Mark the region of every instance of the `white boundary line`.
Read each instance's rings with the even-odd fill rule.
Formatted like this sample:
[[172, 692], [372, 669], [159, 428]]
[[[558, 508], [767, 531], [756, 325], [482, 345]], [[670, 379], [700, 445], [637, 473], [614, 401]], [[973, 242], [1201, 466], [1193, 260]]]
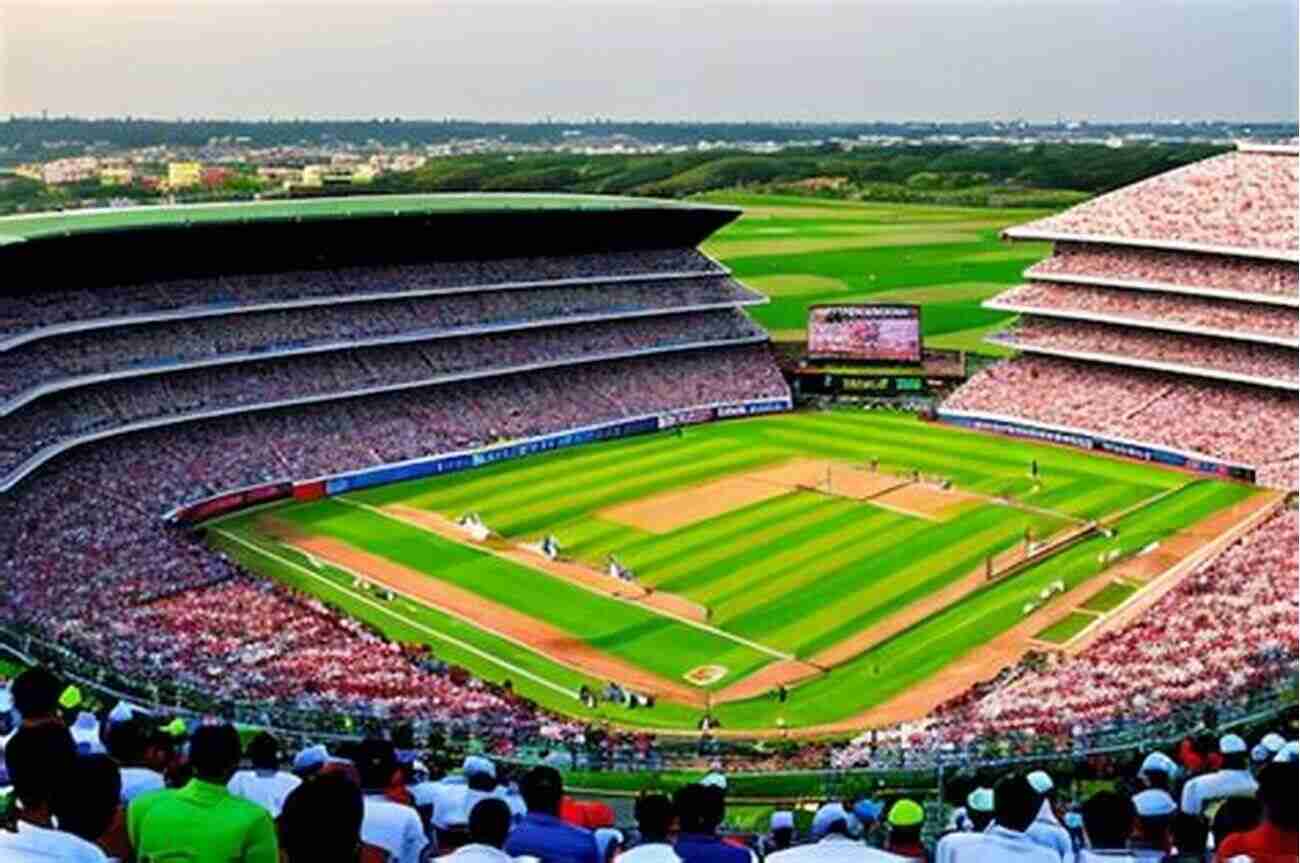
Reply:
[[[577, 699], [578, 693], [503, 660], [483, 650], [411, 619], [364, 596], [351, 594], [352, 598], [428, 635], [448, 643], [554, 691]], [[256, 553], [274, 560], [313, 579], [324, 583], [337, 590], [345, 589], [301, 565], [251, 543], [223, 529], [213, 529], [215, 533]], [[554, 661], [507, 636], [485, 629], [494, 636], [510, 642], [550, 661]], [[373, 583], [371, 579], [330, 561], [324, 561], [327, 566]], [[428, 603], [384, 584], [384, 588], [410, 601], [423, 605]]]
[[[790, 661], [802, 661], [795, 656], [700, 622], [681, 617], [635, 600], [617, 596], [579, 582], [566, 579], [560, 579], [544, 570], [529, 567], [525, 568], [578, 587], [592, 594], [639, 607], [655, 615], [688, 625], [700, 630], [745, 646], [775, 658]], [[331, 499], [353, 507], [369, 511], [384, 518], [397, 522], [408, 528], [420, 530], [430, 533], [427, 529], [371, 505], [351, 500], [345, 495], [338, 495]], [[485, 554], [510, 560], [494, 553], [474, 546], [469, 546]], [[523, 567], [521, 563], [511, 560], [510, 562]], [[443, 539], [448, 539], [438, 534], [432, 534]]]

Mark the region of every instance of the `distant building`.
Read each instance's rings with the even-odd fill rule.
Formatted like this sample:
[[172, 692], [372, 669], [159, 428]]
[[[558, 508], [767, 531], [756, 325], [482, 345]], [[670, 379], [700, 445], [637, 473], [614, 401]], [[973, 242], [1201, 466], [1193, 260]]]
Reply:
[[202, 182], [202, 165], [197, 162], [169, 162], [166, 185], [169, 190], [182, 189], [197, 186]]
[[105, 167], [100, 169], [99, 174], [99, 179], [101, 186], [124, 186], [132, 184], [134, 180], [134, 172], [132, 168], [128, 167]]
[[20, 176], [50, 185], [71, 183], [94, 179], [99, 175], [99, 161], [94, 157], [77, 157], [55, 160], [50, 162], [21, 165], [14, 172]]

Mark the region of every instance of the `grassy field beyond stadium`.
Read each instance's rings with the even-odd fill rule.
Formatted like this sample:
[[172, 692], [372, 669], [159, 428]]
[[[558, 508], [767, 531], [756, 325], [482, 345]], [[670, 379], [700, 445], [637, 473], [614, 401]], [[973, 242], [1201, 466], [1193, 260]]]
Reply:
[[[427, 643], [439, 655], [557, 709], [588, 716], [572, 695], [583, 682], [595, 688], [606, 682], [490, 626], [481, 627], [404, 597], [388, 600], [355, 583], [355, 574], [267, 534], [268, 518], [359, 553], [527, 616], [557, 635], [678, 687], [694, 668], [720, 666], [722, 676], [691, 686], [716, 698], [756, 671], [784, 661], [807, 664], [951, 591], [979, 572], [985, 558], [1018, 546], [1028, 529], [1037, 538], [1146, 502], [1118, 522], [1116, 538], [1093, 537], [1009, 578], [981, 586], [941, 605], [795, 686], [785, 706], [765, 695], [713, 705], [725, 729], [770, 729], [781, 719], [793, 727], [843, 723], [898, 696], [1021, 622], [1025, 604], [1058, 579], [1068, 590], [1048, 603], [1070, 603], [1072, 588], [1097, 579], [1103, 552], [1132, 553], [1253, 494], [1251, 489], [1059, 448], [968, 433], [895, 414], [836, 411], [755, 418], [594, 445], [305, 504], [297, 503], [229, 518], [211, 530], [213, 541], [248, 564], [313, 593], [405, 641]], [[880, 475], [913, 471], [947, 477], [968, 496], [936, 517], [818, 490], [778, 489], [764, 498], [661, 532], [637, 528], [614, 516], [625, 505], [811, 458], [852, 469], [878, 459]], [[557, 536], [565, 556], [599, 571], [610, 553], [635, 572], [641, 584], [708, 609], [707, 620], [694, 623], [591, 589], [404, 520], [403, 510], [454, 517], [475, 511], [494, 532], [517, 544]], [[693, 728], [702, 710], [664, 698], [653, 710], [600, 709], [620, 722], [670, 728]], [[1031, 458], [1041, 466], [1038, 483], [1028, 476]]]

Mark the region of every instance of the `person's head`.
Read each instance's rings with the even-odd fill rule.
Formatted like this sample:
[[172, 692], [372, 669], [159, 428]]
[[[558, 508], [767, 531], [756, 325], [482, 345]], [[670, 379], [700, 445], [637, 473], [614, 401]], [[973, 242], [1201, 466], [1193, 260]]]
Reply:
[[495, 765], [491, 760], [481, 756], [469, 756], [463, 763], [462, 771], [466, 778], [467, 785], [471, 790], [485, 792], [492, 792], [498, 785]]
[[1174, 843], [1179, 852], [1183, 854], [1203, 852], [1207, 844], [1208, 832], [1208, 826], [1202, 818], [1180, 811], [1175, 815], [1173, 823]]
[[1259, 826], [1262, 816], [1262, 808], [1260, 802], [1254, 798], [1228, 798], [1218, 808], [1212, 821], [1212, 830], [1217, 839], [1236, 833], [1248, 832]]
[[526, 773], [520, 783], [520, 791], [529, 812], [558, 816], [561, 800], [563, 796], [563, 784], [561, 776], [558, 771], [551, 767], [543, 765], [532, 768]]
[[1095, 794], [1085, 802], [1082, 813], [1084, 826], [1091, 847], [1095, 849], [1124, 849], [1133, 830], [1135, 808], [1131, 798], [1127, 795], [1109, 791], [1102, 791]]
[[383, 789], [392, 784], [398, 769], [398, 761], [395, 748], [391, 742], [378, 738], [367, 738], [357, 745], [353, 754], [353, 759], [359, 773], [362, 787], [369, 791]]
[[113, 723], [109, 726], [105, 743], [108, 753], [120, 766], [136, 766], [143, 758], [145, 749], [146, 737], [144, 729], [138, 720], [127, 720]]
[[1009, 775], [996, 784], [994, 791], [994, 811], [997, 824], [1006, 829], [1023, 833], [1034, 821], [1041, 806], [1041, 798], [1025, 777], [1017, 775]]
[[68, 782], [76, 759], [76, 745], [68, 729], [59, 723], [44, 723], [36, 725], [24, 725], [9, 741], [5, 748], [5, 761], [14, 793], [23, 809], [31, 815], [41, 817], [50, 814], [56, 789]]
[[499, 849], [503, 847], [511, 825], [511, 815], [508, 805], [500, 798], [485, 798], [474, 805], [469, 815], [468, 827], [471, 843], [486, 845]]
[[1177, 764], [1169, 757], [1161, 752], [1153, 752], [1146, 756], [1139, 769], [1138, 775], [1148, 788], [1168, 791], [1172, 788], [1174, 779], [1178, 772]]
[[900, 799], [891, 806], [886, 818], [889, 825], [889, 844], [912, 844], [919, 841], [924, 822], [924, 810], [917, 802], [910, 799]]
[[177, 738], [170, 734], [156, 728], [145, 727], [144, 734], [143, 754], [140, 761], [141, 766], [145, 766], [158, 772], [165, 772], [177, 762]]
[[24, 671], [15, 678], [10, 687], [14, 707], [21, 715], [24, 722], [29, 723], [58, 718], [60, 708], [59, 699], [66, 687], [61, 680], [45, 668], [37, 666]]
[[54, 789], [52, 805], [60, 829], [92, 842], [104, 836], [113, 822], [120, 804], [121, 794], [121, 775], [117, 764], [106, 755], [95, 754], [76, 757], [67, 778]]
[[228, 724], [200, 726], [195, 732], [190, 742], [189, 753], [189, 763], [197, 779], [220, 784], [228, 782], [238, 766], [241, 755], [240, 739], [234, 727]]
[[1042, 801], [1047, 801], [1054, 809], [1056, 796], [1055, 784], [1050, 774], [1042, 770], [1037, 770], [1027, 774], [1026, 779], [1031, 787], [1040, 798], [1040, 810]]
[[304, 782], [287, 796], [279, 820], [280, 844], [290, 863], [350, 863], [355, 860], [361, 841], [361, 827], [364, 811], [361, 789], [341, 773], [323, 773]]
[[686, 833], [701, 834], [713, 834], [725, 817], [724, 795], [720, 789], [695, 783], [679, 788], [674, 797], [674, 807], [677, 811], [681, 830]]
[[1222, 758], [1223, 769], [1232, 770], [1241, 770], [1249, 768], [1249, 751], [1244, 739], [1235, 734], [1227, 734], [1219, 739], [1219, 752]]
[[672, 803], [666, 795], [661, 793], [649, 793], [641, 796], [636, 800], [634, 813], [643, 842], [665, 842], [671, 831], [676, 816]]
[[273, 771], [279, 768], [279, 746], [275, 738], [265, 732], [260, 732], [251, 739], [247, 748], [247, 755], [253, 767], [258, 770], [266, 770]]
[[1259, 787], [1257, 798], [1262, 806], [1264, 817], [1273, 825], [1279, 829], [1288, 832], [1297, 832], [1297, 780], [1298, 768], [1296, 762], [1273, 762], [1266, 766], [1259, 775]]
[[966, 811], [974, 832], [983, 832], [992, 821], [994, 817], [994, 793], [992, 789], [985, 787], [977, 787], [970, 792], [966, 799]]
[[[811, 833], [813, 838], [818, 840], [833, 834], [846, 837], [850, 835], [850, 827], [851, 817], [846, 809], [839, 802], [831, 802], [822, 805], [815, 813], [811, 825]], [[789, 829], [793, 832], [793, 818], [789, 823]]]
[[1136, 814], [1136, 833], [1142, 843], [1148, 847], [1165, 848], [1172, 842], [1171, 835], [1172, 820], [1178, 807], [1172, 796], [1163, 789], [1150, 788], [1132, 796]]

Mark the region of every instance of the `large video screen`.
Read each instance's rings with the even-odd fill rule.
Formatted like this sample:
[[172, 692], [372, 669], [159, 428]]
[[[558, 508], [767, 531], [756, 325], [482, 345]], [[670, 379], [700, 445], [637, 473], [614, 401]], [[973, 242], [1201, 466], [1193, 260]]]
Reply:
[[820, 305], [809, 308], [808, 351], [810, 357], [828, 359], [853, 359], [866, 361], [921, 362], [922, 352], [919, 306], [880, 304], [876, 305]]

